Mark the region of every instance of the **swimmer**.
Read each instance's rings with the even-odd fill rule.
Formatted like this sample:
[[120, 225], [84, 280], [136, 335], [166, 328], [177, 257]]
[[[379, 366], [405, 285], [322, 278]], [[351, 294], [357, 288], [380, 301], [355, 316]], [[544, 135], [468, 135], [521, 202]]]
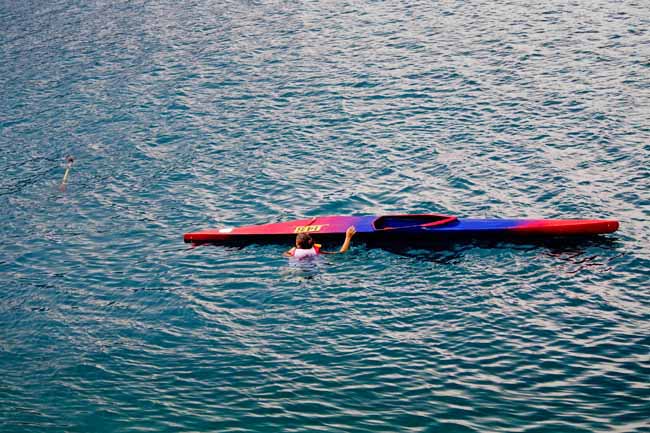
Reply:
[[345, 253], [349, 249], [352, 237], [356, 234], [356, 230], [354, 226], [350, 226], [346, 231], [345, 240], [339, 251], [329, 252], [321, 250], [321, 245], [315, 244], [311, 236], [306, 233], [301, 233], [296, 236], [296, 246], [283, 254], [286, 256], [300, 259], [310, 257], [314, 257], [320, 254], [332, 254]]

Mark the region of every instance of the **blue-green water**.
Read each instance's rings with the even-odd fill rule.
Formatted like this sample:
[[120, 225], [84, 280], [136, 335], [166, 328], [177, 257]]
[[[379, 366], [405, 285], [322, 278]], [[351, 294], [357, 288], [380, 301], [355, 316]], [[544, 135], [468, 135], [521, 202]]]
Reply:
[[[650, 432], [650, 232], [650, 9], [645, 1], [503, 2], [393, 2], [29, 1], [0, 3], [0, 278], [0, 430], [4, 432], [537, 432]], [[572, 217], [620, 219], [621, 231], [604, 239], [567, 245], [436, 245], [429, 249], [384, 250], [355, 244], [348, 255], [329, 257], [312, 266], [294, 266], [281, 256], [284, 246], [188, 248], [182, 241], [183, 232], [208, 227], [258, 223], [325, 214], [372, 214], [391, 212], [436, 212], [478, 217]], [[66, 192], [58, 191], [68, 153], [76, 157]]]

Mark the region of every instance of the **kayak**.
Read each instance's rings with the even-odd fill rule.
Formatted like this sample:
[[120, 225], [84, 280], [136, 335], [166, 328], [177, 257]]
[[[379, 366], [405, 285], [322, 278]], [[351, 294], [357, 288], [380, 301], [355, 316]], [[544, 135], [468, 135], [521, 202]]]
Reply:
[[529, 238], [545, 238], [591, 236], [615, 232], [619, 226], [619, 222], [615, 220], [557, 219], [469, 219], [437, 214], [409, 214], [403, 215], [337, 216], [324, 216], [274, 223], [203, 230], [184, 234], [184, 241], [192, 244], [213, 243], [221, 244], [234, 243], [286, 242], [293, 240], [298, 233], [308, 233], [317, 240], [342, 239], [348, 226], [355, 226], [357, 233], [355, 239], [396, 242], [413, 239], [432, 240], [485, 238], [503, 241], [518, 240]]

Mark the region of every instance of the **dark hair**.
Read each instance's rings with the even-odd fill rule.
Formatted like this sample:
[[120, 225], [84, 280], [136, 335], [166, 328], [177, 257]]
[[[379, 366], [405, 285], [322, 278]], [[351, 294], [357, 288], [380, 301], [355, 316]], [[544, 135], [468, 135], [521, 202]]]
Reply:
[[310, 235], [306, 233], [301, 233], [297, 235], [296, 242], [297, 247], [301, 249], [309, 249], [313, 247], [314, 243], [314, 242]]

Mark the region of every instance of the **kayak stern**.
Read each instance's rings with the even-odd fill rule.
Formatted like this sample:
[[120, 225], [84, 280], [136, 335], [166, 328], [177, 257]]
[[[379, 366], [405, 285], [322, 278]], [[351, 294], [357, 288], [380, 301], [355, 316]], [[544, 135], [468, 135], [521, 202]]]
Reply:
[[536, 236], [540, 235], [553, 236], [586, 236], [611, 233], [619, 229], [619, 222], [615, 220], [529, 220], [524, 222], [520, 225], [512, 229], [515, 232], [520, 235]]

